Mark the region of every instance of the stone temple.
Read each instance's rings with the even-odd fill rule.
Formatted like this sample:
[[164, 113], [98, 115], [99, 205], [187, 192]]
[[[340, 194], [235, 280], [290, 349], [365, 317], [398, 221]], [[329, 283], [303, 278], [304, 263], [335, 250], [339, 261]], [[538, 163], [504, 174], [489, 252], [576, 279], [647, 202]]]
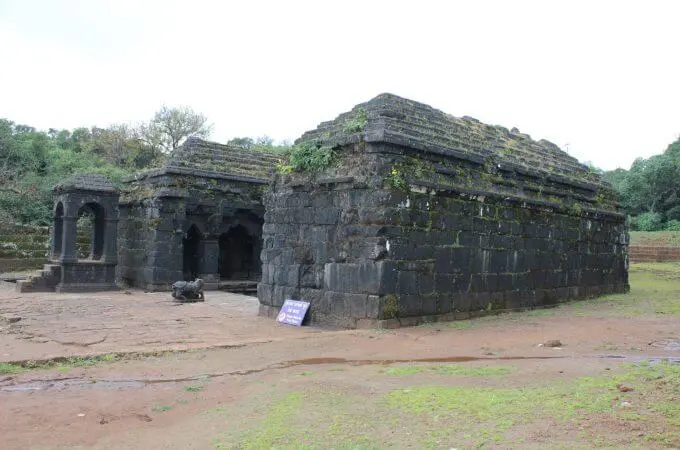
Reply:
[[[39, 277], [18, 285], [20, 290], [81, 290], [111, 288], [114, 281], [151, 290], [168, 290], [174, 281], [203, 277], [207, 290], [222, 287], [220, 283], [246, 281], [257, 285], [261, 314], [274, 315], [287, 298], [310, 301], [310, 322], [346, 327], [413, 325], [425, 321], [465, 318], [500, 310], [531, 308], [573, 299], [628, 291], [628, 234], [616, 193], [599, 175], [546, 140], [536, 141], [517, 130], [484, 124], [470, 117], [456, 118], [423, 104], [384, 93], [301, 136], [291, 152], [289, 166], [277, 155], [245, 150], [192, 138], [173, 154], [163, 168], [139, 173], [124, 182], [119, 191], [99, 176], [85, 176], [55, 188], [55, 222], [52, 241], [52, 260]], [[75, 222], [84, 207], [94, 214], [90, 257], [80, 260], [75, 249]], [[295, 164], [305, 157], [310, 165]]]
[[496, 310], [530, 308], [566, 300], [627, 291], [627, 231], [615, 192], [594, 172], [546, 140], [536, 141], [514, 129], [486, 125], [470, 117], [456, 118], [428, 106], [385, 93], [304, 134], [295, 144], [321, 152], [332, 152], [335, 159], [324, 171], [277, 174], [264, 198], [265, 212], [263, 231], [262, 278], [258, 291], [262, 314], [274, 314], [286, 298], [310, 300], [311, 322], [322, 322], [347, 327], [408, 325], [430, 320], [463, 318]]
[[220, 281], [258, 281], [260, 277], [261, 234], [264, 211], [262, 197], [279, 157], [261, 152], [251, 151], [191, 138], [172, 155], [164, 168], [137, 174], [125, 182], [120, 205], [120, 219], [118, 248], [119, 260], [118, 275], [123, 284], [154, 290], [168, 290], [174, 281], [202, 278], [207, 289], [217, 289]]

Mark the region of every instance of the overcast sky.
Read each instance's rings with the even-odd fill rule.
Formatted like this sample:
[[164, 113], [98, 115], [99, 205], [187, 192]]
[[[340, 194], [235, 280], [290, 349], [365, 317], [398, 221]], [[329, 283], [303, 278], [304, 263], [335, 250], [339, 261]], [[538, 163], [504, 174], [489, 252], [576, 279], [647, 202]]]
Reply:
[[213, 140], [224, 142], [235, 136], [269, 135], [277, 140], [290, 139], [385, 91], [423, 102], [456, 116], [470, 115], [486, 123], [515, 127], [537, 139], [549, 139], [582, 161], [590, 161], [603, 168], [629, 167], [634, 158], [660, 153], [680, 134], [680, 37], [678, 33], [680, 1], [425, 1], [287, 1], [51, 0], [0, 0], [0, 117], [42, 128], [66, 128], [148, 120], [161, 105], [188, 105], [207, 116], [214, 125]]

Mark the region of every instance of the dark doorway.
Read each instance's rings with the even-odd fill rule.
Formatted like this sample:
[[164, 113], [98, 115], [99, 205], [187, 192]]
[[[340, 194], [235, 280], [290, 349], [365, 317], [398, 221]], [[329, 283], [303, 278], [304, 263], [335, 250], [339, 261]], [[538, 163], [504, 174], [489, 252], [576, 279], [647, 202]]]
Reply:
[[247, 233], [246, 228], [241, 225], [237, 225], [219, 237], [219, 252], [218, 269], [220, 274], [220, 278], [224, 280], [247, 280], [255, 278], [259, 271], [258, 259], [255, 253], [255, 238]]
[[186, 233], [183, 239], [183, 276], [187, 282], [199, 277], [200, 265], [200, 253], [201, 233], [195, 225], [192, 225]]

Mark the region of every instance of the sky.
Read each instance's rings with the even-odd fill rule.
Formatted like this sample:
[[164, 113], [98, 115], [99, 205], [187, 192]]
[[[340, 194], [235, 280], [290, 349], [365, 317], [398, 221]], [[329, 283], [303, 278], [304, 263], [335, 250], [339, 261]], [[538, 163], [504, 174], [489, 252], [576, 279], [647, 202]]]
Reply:
[[161, 105], [186, 105], [206, 115], [213, 125], [212, 141], [225, 142], [233, 137], [269, 135], [277, 141], [291, 140], [384, 91], [419, 101], [456, 116], [470, 115], [486, 123], [515, 127], [537, 139], [549, 139], [581, 161], [589, 161], [602, 169], [628, 168], [634, 159], [660, 153], [680, 135], [680, 39], [677, 32], [680, 2], [648, 0], [490, 1], [366, 0], [318, 1], [28, 0], [0, 0], [0, 117], [47, 130], [150, 120]]

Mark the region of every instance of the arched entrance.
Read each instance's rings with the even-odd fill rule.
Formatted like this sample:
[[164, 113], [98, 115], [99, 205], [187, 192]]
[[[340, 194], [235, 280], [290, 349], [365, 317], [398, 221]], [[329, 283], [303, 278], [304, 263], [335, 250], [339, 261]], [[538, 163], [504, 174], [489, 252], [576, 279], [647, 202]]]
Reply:
[[99, 260], [102, 256], [104, 248], [104, 239], [105, 217], [104, 209], [98, 203], [87, 203], [78, 210], [76, 225], [76, 237], [77, 259]]
[[192, 225], [186, 233], [183, 239], [183, 274], [185, 280], [189, 281], [199, 277], [200, 263], [200, 252], [201, 234], [199, 229], [194, 225]]
[[226, 280], [247, 280], [252, 278], [258, 273], [257, 260], [255, 253], [255, 246], [256, 242], [255, 238], [248, 233], [245, 227], [240, 224], [229, 229], [229, 231], [220, 235], [219, 240], [219, 250], [218, 269], [221, 279]]

